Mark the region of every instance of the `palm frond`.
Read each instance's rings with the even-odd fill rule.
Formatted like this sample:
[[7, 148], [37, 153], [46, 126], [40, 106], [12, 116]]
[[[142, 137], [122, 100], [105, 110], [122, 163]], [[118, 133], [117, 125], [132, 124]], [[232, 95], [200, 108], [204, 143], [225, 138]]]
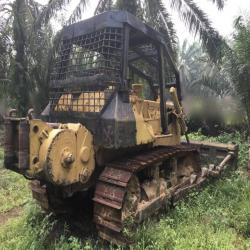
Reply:
[[94, 15], [97, 15], [104, 12], [108, 10], [111, 10], [113, 5], [114, 4], [112, 0], [99, 0], [98, 4], [95, 10]]
[[238, 17], [235, 22], [234, 41], [232, 45], [232, 49], [228, 46], [225, 52], [225, 56], [227, 60], [228, 71], [229, 71], [237, 93], [241, 101], [242, 105], [245, 109], [247, 114], [249, 130], [250, 128], [250, 84], [249, 86], [250, 78], [250, 65], [249, 61], [250, 55], [250, 23], [244, 23], [242, 17]]
[[174, 25], [172, 21], [171, 16], [167, 10], [166, 9], [162, 1], [160, 0], [146, 0], [146, 8], [144, 7], [146, 9], [144, 18], [147, 23], [151, 26], [157, 30], [162, 33], [165, 38], [165, 41], [169, 50], [173, 57], [176, 57], [177, 47], [178, 41], [175, 30]]
[[219, 10], [223, 9], [224, 8], [225, 2], [227, 0], [209, 0], [216, 4]]
[[215, 29], [212, 27], [210, 22], [206, 14], [191, 0], [170, 0], [172, 9], [173, 8], [178, 11], [180, 17], [188, 27], [190, 32], [194, 33], [195, 36], [198, 33], [204, 47], [213, 61], [216, 62], [221, 58], [221, 52], [225, 42]]
[[60, 10], [65, 6], [69, 4], [72, 1], [68, 0], [50, 0], [48, 4], [47, 5], [43, 7], [43, 9], [38, 17], [36, 22], [35, 27], [39, 27], [43, 24], [48, 24], [48, 23], [53, 16]]
[[31, 11], [33, 15], [36, 19], [38, 17], [40, 13], [40, 9], [42, 8], [42, 5], [37, 2], [33, 0], [28, 0], [28, 4], [27, 5]]
[[115, 7], [116, 9], [120, 10], [124, 10], [129, 12], [136, 16], [140, 13], [140, 1], [138, 0], [128, 0], [130, 1], [124, 0], [116, 0]]
[[182, 49], [179, 54], [180, 55], [179, 62], [179, 69], [184, 89], [185, 92], [192, 95], [205, 96], [212, 96], [222, 98], [225, 96], [232, 95], [234, 94], [234, 89], [232, 81], [228, 72], [229, 72], [227, 67], [224, 63], [224, 60], [222, 65], [217, 65], [212, 62], [208, 56], [202, 49], [198, 43], [194, 43], [187, 47], [186, 41], [183, 41]]
[[10, 3], [1, 3], [0, 6], [0, 12], [1, 12], [5, 14], [10, 14], [12, 11], [12, 4]]
[[240, 29], [242, 26], [243, 17], [242, 16], [238, 16], [240, 17], [237, 17], [234, 21], [233, 25], [235, 29]]
[[178, 40], [176, 34], [175, 27], [174, 29], [174, 24], [172, 21], [171, 16], [167, 10], [166, 9], [164, 5], [161, 0], [156, 0], [156, 2], [160, 15], [161, 21], [162, 19], [162, 24], [164, 24], [164, 27], [167, 31], [171, 44], [172, 49], [176, 51]]
[[69, 24], [71, 24], [81, 19], [82, 15], [82, 14], [86, 8], [87, 3], [88, 5], [88, 0], [80, 0], [80, 1], [77, 6], [74, 10], [69, 19], [67, 22]]
[[169, 32], [169, 34], [173, 43], [176, 44], [177, 44], [177, 40], [176, 31], [174, 27], [174, 24], [171, 18], [171, 16], [164, 5], [161, 0], [157, 0], [157, 4], [160, 12], [161, 13], [161, 17], [163, 18]]

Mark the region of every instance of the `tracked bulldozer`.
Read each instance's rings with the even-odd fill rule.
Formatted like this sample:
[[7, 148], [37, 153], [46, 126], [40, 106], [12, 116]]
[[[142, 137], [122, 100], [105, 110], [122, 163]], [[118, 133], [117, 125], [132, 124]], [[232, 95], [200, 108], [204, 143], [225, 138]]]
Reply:
[[151, 216], [172, 202], [179, 200], [192, 189], [200, 187], [210, 178], [218, 176], [228, 167], [237, 167], [237, 145], [189, 141], [181, 100], [181, 86], [179, 74], [168, 45], [163, 35], [142, 22], [129, 13], [121, 11], [109, 11], [89, 19], [63, 28], [61, 36], [61, 42], [55, 57], [53, 69], [51, 69], [49, 103], [39, 117], [30, 110], [26, 117], [18, 118], [16, 110], [11, 110], [5, 118], [5, 150], [4, 163], [5, 167], [18, 173], [29, 179], [33, 196], [44, 210], [56, 212], [62, 211], [67, 212], [70, 202], [65, 203], [77, 193], [91, 193], [93, 206], [93, 221], [100, 237], [105, 240], [119, 244], [126, 244], [130, 241], [123, 231], [128, 222], [138, 223]]

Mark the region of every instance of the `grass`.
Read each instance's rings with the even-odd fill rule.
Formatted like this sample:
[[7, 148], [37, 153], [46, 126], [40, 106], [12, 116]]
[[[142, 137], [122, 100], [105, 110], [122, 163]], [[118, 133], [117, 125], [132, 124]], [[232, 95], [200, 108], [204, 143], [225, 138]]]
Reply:
[[4, 150], [0, 149], [0, 213], [6, 212], [14, 208], [22, 205], [27, 202], [30, 197], [30, 193], [27, 187], [27, 182], [24, 178], [20, 178], [20, 175], [15, 173], [11, 171], [9, 171], [3, 168], [3, 151]]
[[180, 203], [176, 208], [167, 215], [163, 215], [159, 222], [150, 222], [138, 230], [138, 239], [140, 243], [136, 249], [250, 249], [250, 241], [246, 238], [250, 236], [250, 186], [247, 180], [237, 173], [230, 178], [225, 178], [219, 181], [215, 184], [206, 188], [202, 193], [192, 193], [186, 202]]
[[[250, 183], [245, 174], [245, 168], [248, 158], [248, 148], [240, 134], [229, 135], [225, 134], [217, 138], [209, 138], [209, 140], [216, 140], [222, 142], [234, 141], [240, 145], [239, 160], [239, 169], [233, 173], [228, 173], [221, 179], [208, 186], [201, 192], [194, 192], [190, 194], [185, 201], [179, 203], [174, 209], [162, 214], [156, 219], [151, 218], [137, 228], [134, 238], [136, 243], [130, 249], [153, 249], [212, 249], [223, 249], [227, 250], [234, 249], [250, 249]], [[29, 197], [27, 189], [26, 182], [21, 177], [1, 169], [0, 176], [0, 187], [1, 201], [10, 200], [9, 206], [0, 201], [0, 211], [5, 211], [9, 207], [17, 206], [20, 203], [24, 202], [25, 199], [29, 201], [25, 206], [23, 215], [9, 221], [0, 227], [0, 249], [88, 249], [116, 249], [116, 247], [106, 245], [92, 236], [82, 239], [72, 235], [67, 225], [50, 215], [45, 215], [40, 211]], [[198, 133], [192, 135], [192, 139], [206, 139]], [[1, 181], [6, 179], [4, 176], [7, 176], [4, 186]], [[12, 196], [7, 198], [3, 196]]]

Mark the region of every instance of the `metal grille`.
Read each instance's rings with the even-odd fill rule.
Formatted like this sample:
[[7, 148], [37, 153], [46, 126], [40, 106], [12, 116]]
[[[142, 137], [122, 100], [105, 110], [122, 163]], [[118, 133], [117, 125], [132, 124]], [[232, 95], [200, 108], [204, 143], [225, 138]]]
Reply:
[[50, 98], [52, 105], [52, 109], [57, 112], [69, 111], [78, 112], [100, 112], [113, 91], [119, 83], [120, 79], [122, 44], [122, 29], [108, 27], [101, 30], [85, 35], [62, 41], [51, 76], [50, 84], [51, 86]]
[[97, 113], [101, 111], [103, 107], [109, 99], [113, 92], [114, 91], [112, 87], [108, 88], [103, 91], [81, 91], [83, 92], [75, 91], [70, 91], [70, 90], [62, 92], [58, 92], [54, 93], [53, 97], [51, 97], [52, 103], [52, 110], [56, 112], [86, 112]]
[[[146, 99], [155, 101], [159, 93], [159, 61], [157, 47], [152, 43], [146, 41], [146, 43], [141, 43], [136, 46], [131, 47], [128, 55], [129, 59], [130, 73], [130, 78], [132, 83], [138, 83], [143, 85], [142, 96]], [[175, 86], [176, 80], [174, 72], [172, 68], [169, 64], [165, 57], [165, 63], [165, 83], [168, 90], [171, 86]], [[167, 99], [171, 98], [170, 97], [167, 90]]]

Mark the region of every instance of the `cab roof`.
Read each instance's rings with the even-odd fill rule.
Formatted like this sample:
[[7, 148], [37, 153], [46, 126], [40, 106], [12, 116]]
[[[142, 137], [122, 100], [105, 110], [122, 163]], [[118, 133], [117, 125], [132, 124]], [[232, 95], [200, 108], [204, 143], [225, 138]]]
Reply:
[[150, 40], [166, 45], [163, 38], [162, 34], [155, 30], [153, 28], [146, 24], [130, 13], [125, 11], [108, 11], [90, 18], [70, 25], [63, 28], [63, 40], [67, 40], [76, 37], [88, 34], [104, 28], [123, 28], [125, 23], [126, 24], [133, 28], [133, 35], [137, 41], [140, 40], [145, 40], [145, 37], [150, 38]]

